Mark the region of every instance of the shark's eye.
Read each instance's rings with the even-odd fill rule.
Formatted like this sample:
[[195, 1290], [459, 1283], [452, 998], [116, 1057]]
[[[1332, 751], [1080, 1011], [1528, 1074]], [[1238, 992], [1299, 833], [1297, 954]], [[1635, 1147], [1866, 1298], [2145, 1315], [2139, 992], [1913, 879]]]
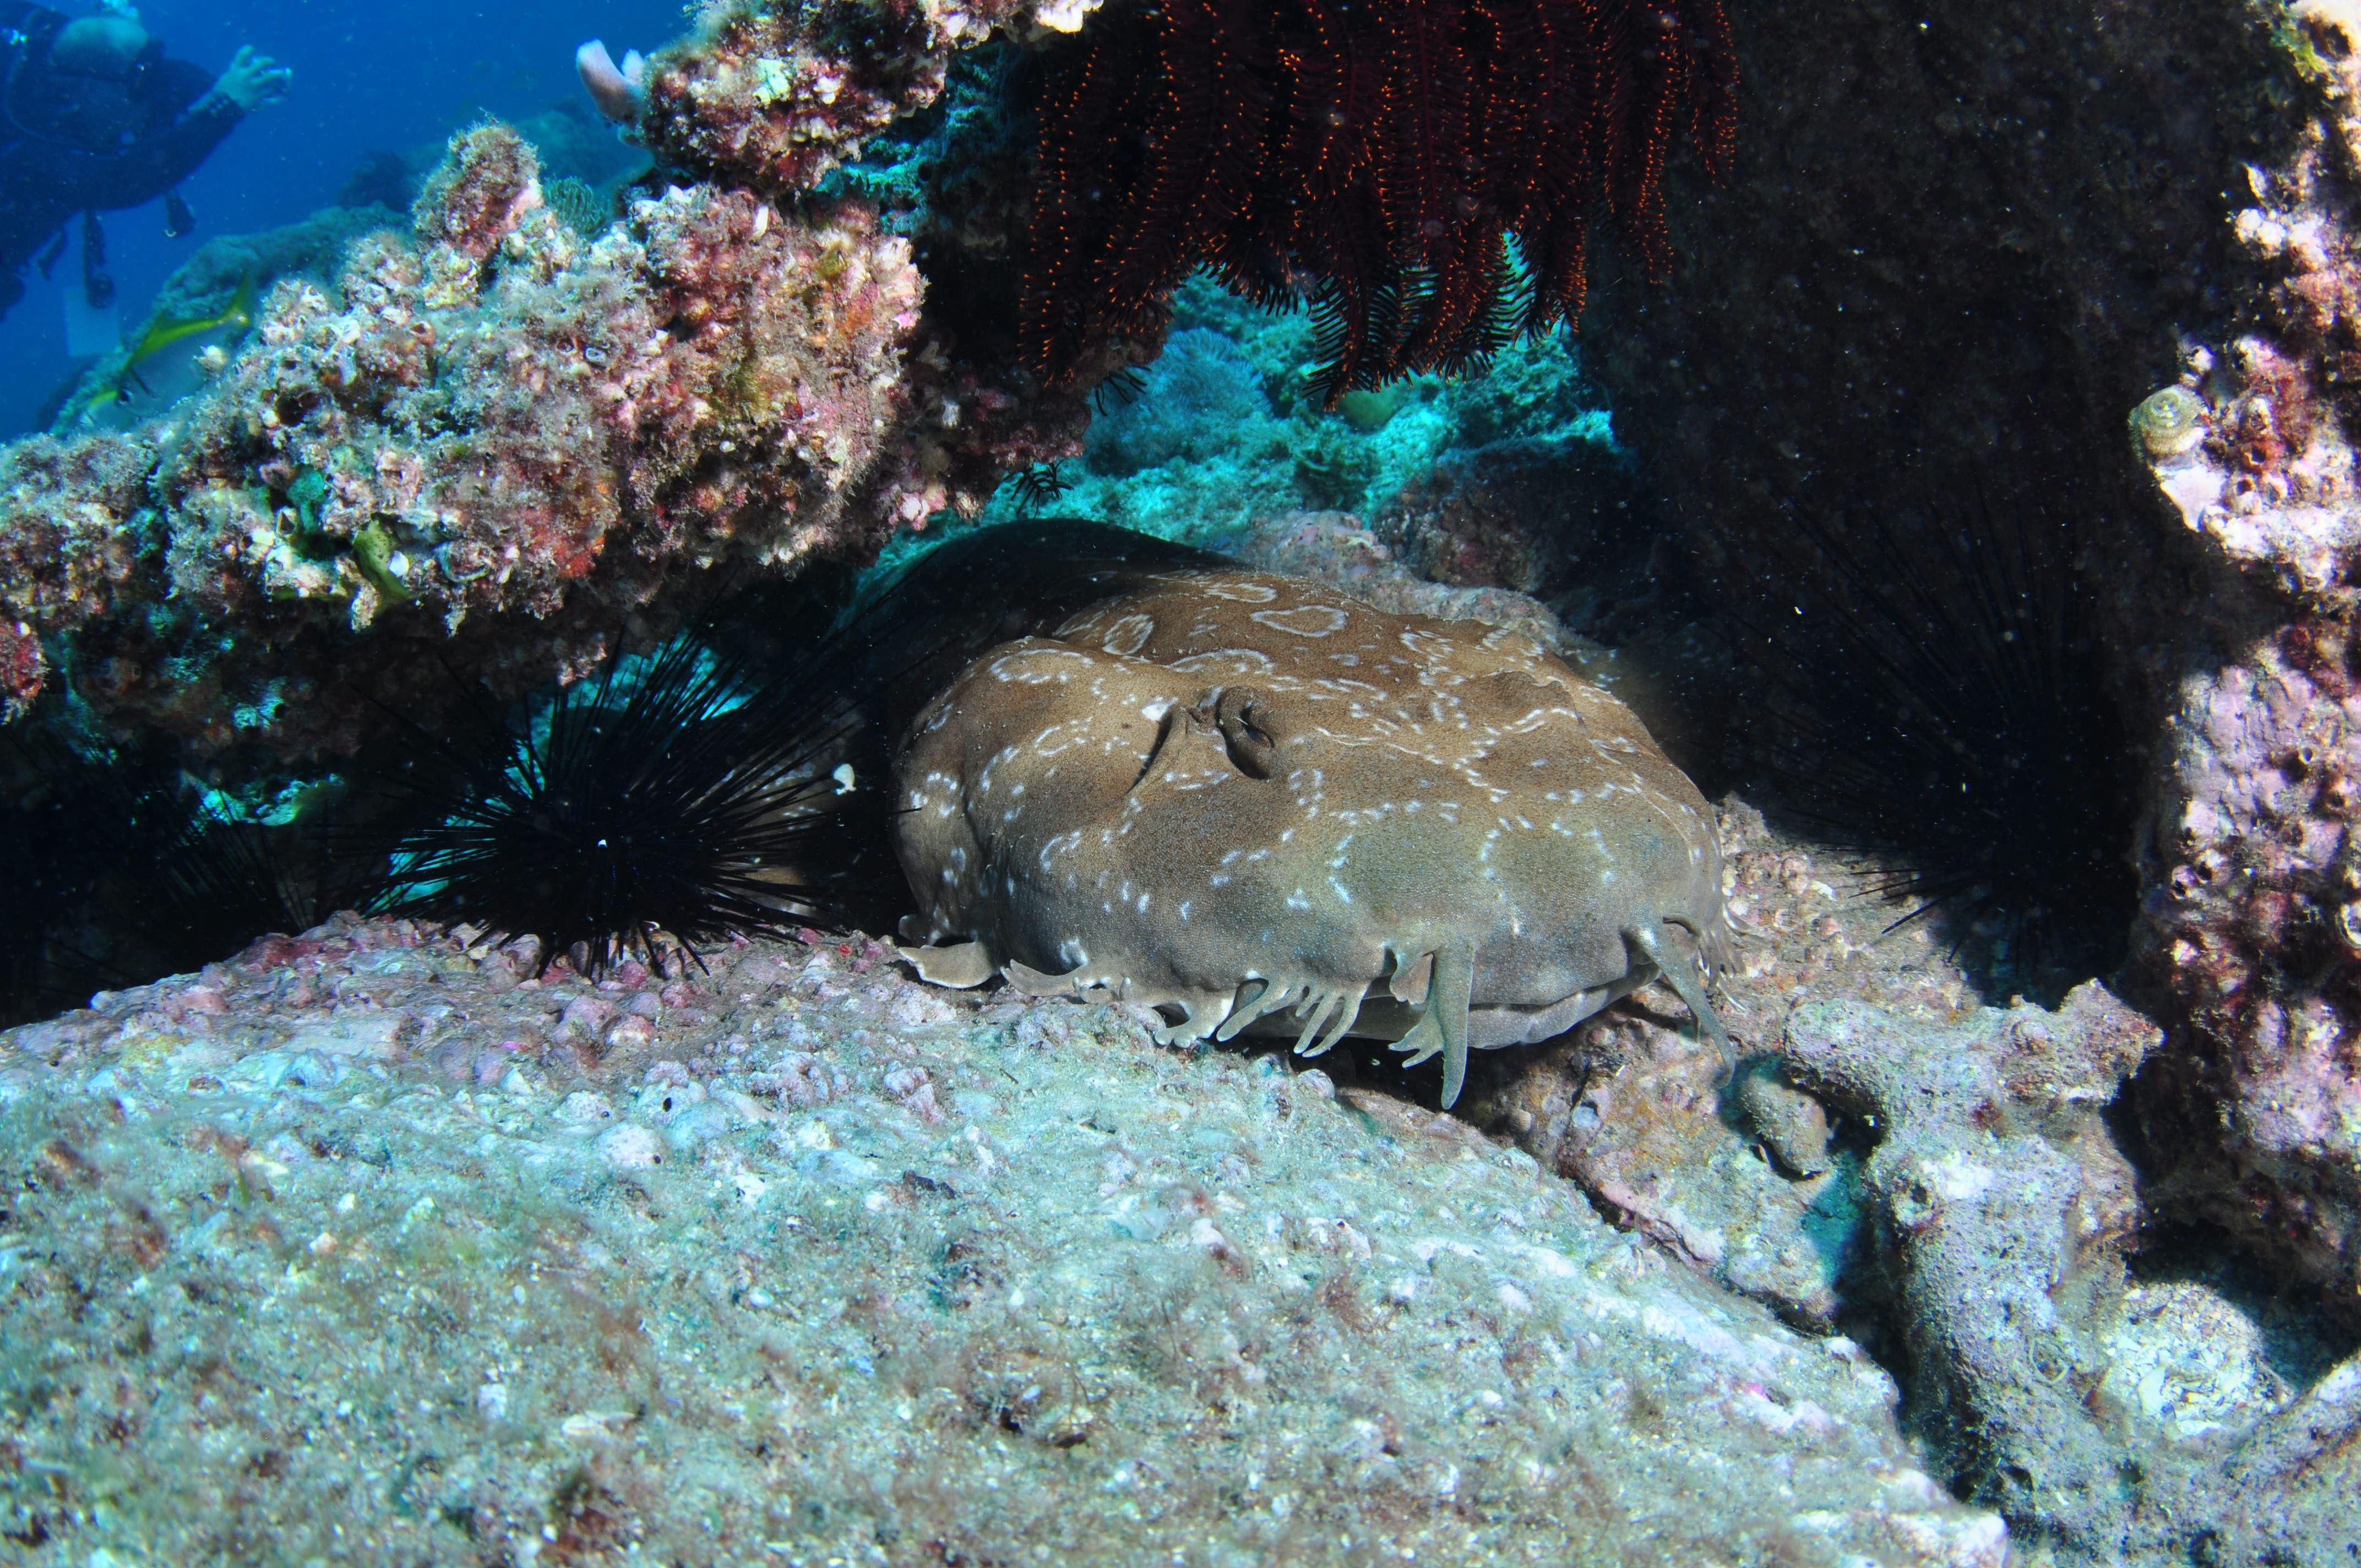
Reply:
[[1214, 719], [1233, 762], [1244, 774], [1257, 779], [1269, 779], [1277, 771], [1277, 738], [1271, 723], [1270, 706], [1261, 695], [1250, 687], [1235, 686], [1220, 689], [1214, 703]]

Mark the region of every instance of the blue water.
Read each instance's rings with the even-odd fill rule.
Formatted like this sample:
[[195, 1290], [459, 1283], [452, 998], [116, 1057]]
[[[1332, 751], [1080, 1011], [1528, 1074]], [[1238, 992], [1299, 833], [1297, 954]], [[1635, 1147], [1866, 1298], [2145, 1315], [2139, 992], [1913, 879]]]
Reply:
[[[108, 257], [126, 327], [137, 324], [157, 288], [203, 238], [286, 224], [330, 203], [370, 148], [405, 153], [437, 141], [484, 113], [521, 118], [582, 94], [571, 63], [577, 44], [603, 36], [619, 60], [627, 46], [649, 51], [688, 26], [678, 0], [620, 0], [592, 6], [529, 0], [486, 5], [424, 0], [148, 0], [140, 17], [172, 54], [217, 71], [245, 42], [294, 68], [289, 98], [249, 117], [181, 189], [199, 222], [195, 234], [176, 241], [164, 237], [161, 203], [107, 215]], [[0, 323], [0, 438], [20, 434], [35, 423], [37, 410], [73, 367], [65, 353], [61, 286], [78, 272], [71, 250], [49, 283], [29, 273], [27, 294]]]

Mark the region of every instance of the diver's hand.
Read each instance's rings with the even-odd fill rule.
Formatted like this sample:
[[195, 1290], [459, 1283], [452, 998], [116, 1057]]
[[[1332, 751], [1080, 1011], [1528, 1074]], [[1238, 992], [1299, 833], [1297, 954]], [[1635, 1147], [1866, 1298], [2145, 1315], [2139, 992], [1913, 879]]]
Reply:
[[208, 96], [227, 101], [245, 113], [284, 98], [291, 81], [292, 70], [277, 64], [269, 57], [258, 53], [249, 45], [241, 46], [233, 60], [211, 89]]

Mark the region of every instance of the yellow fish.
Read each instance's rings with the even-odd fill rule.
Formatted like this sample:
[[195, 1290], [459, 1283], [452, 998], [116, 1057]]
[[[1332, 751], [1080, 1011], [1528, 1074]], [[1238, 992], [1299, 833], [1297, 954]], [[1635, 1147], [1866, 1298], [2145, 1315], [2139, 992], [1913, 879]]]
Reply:
[[214, 314], [198, 317], [181, 317], [159, 312], [151, 318], [137, 340], [126, 349], [120, 364], [93, 377], [88, 387], [77, 396], [70, 411], [80, 416], [108, 404], [129, 400], [132, 387], [149, 390], [139, 368], [168, 349], [190, 338], [225, 330], [238, 334], [251, 325], [255, 293], [254, 278], [249, 274], [242, 277], [225, 306]]

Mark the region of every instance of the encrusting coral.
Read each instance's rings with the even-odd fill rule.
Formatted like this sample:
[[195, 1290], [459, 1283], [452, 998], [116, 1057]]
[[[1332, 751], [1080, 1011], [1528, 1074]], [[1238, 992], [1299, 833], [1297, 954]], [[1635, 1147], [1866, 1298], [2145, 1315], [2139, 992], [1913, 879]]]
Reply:
[[1074, 455], [1089, 420], [1088, 404], [1071, 390], [1045, 389], [1019, 363], [1014, 336], [1019, 280], [1012, 253], [1029, 200], [1031, 147], [1001, 81], [1013, 42], [1034, 44], [1080, 28], [1099, 0], [829, 0], [818, 5], [774, 5], [739, 2], [712, 5], [691, 35], [657, 53], [645, 68], [646, 104], [634, 130], [665, 168], [706, 182], [781, 199], [807, 192], [876, 204], [885, 231], [909, 239], [928, 282], [918, 336], [931, 345], [906, 361], [903, 378], [914, 427], [923, 431], [926, 470], [965, 513], [1008, 474]]
[[[47, 639], [67, 634], [112, 661], [105, 685], [79, 688], [110, 719], [143, 716], [221, 741], [225, 701], [255, 705], [271, 677], [332, 688], [337, 662], [370, 663], [349, 638], [327, 640], [321, 669], [283, 672], [275, 644], [291, 633], [368, 629], [391, 608], [450, 631], [475, 616], [605, 615], [648, 600], [685, 570], [726, 560], [787, 562], [923, 518], [950, 500], [923, 434], [911, 433], [902, 373], [922, 290], [903, 240], [878, 233], [866, 209], [847, 203], [793, 220], [748, 192], [678, 187], [634, 204], [629, 219], [589, 243], [542, 204], [532, 151], [502, 126], [467, 132], [418, 204], [414, 241], [391, 230], [363, 237], [349, 248], [332, 295], [300, 279], [280, 282], [262, 302], [251, 338], [188, 403], [129, 433], [34, 439], [0, 455], [6, 510], [0, 530], [0, 606]], [[351, 705], [336, 696], [300, 715], [283, 710], [247, 728], [300, 727], [286, 749], [299, 751]], [[236, 638], [204, 652], [204, 696], [169, 665], [231, 625]]]
[[942, 93], [953, 54], [1003, 27], [1021, 36], [1073, 31], [1099, 0], [933, 0], [883, 5], [854, 0], [825, 0], [816, 5], [773, 5], [725, 1], [710, 6], [694, 34], [654, 56], [645, 66], [639, 132], [669, 162], [730, 184], [770, 192], [808, 187], [859, 152], [863, 142], [900, 117], [930, 104]]
[[1602, 205], [1654, 271], [1669, 251], [1661, 179], [1677, 134], [1691, 136], [1710, 171], [1728, 159], [1734, 121], [1736, 62], [1720, 0], [1619, 0], [1598, 6], [1526, 3], [1464, 6], [1403, 0], [1356, 5], [1334, 0], [1189, 0], [1107, 7], [1060, 50], [1039, 99], [1043, 130], [1023, 330], [1027, 357], [1055, 384], [1089, 371], [1105, 338], [1159, 339], [1174, 287], [1202, 265], [1235, 292], [1273, 306], [1309, 299], [1322, 323], [1320, 393], [1327, 400], [1420, 370], [1467, 368], [1515, 336], [1580, 318], [1589, 270], [1592, 212]]
[[2229, 224], [2266, 283], [2233, 332], [2187, 348], [2181, 376], [2133, 411], [2132, 441], [2209, 587], [2191, 628], [2199, 648], [2173, 691], [2170, 742], [2159, 757], [2147, 841], [2150, 894], [2137, 931], [2136, 970], [2185, 1025], [2185, 1048], [2161, 1059], [2140, 1085], [2139, 1110], [2157, 1157], [2159, 1196], [2214, 1221], [2305, 1279], [2324, 1285], [2349, 1313], [2361, 1281], [2361, 842], [2354, 830], [2361, 817], [2361, 469], [2353, 444], [2361, 408], [2350, 388], [2361, 336], [2361, 221], [2345, 174], [2361, 137], [2361, 18], [2343, 6], [2301, 6], [2288, 38], [2317, 98], [2296, 147], [2283, 161], [2246, 170], [2247, 205]]
[[[817, 553], [859, 555], [945, 508], [974, 511], [1007, 473], [1073, 454], [1088, 415], [1079, 396], [1039, 393], [955, 281], [947, 309], [931, 309], [907, 237], [881, 226], [859, 180], [813, 191], [890, 121], [926, 110], [942, 92], [953, 59], [999, 29], [1023, 38], [1076, 28], [1092, 3], [882, 5], [843, 0], [818, 6], [723, 5], [644, 67], [637, 137], [680, 183], [649, 190], [608, 225], [574, 192], [553, 203], [528, 145], [497, 125], [465, 133], [420, 198], [412, 228], [353, 242], [333, 280], [285, 279], [264, 297], [244, 346], [209, 358], [210, 381], [171, 408], [107, 411], [123, 433], [74, 433], [0, 454], [0, 672], [10, 713], [71, 667], [80, 699], [119, 736], [159, 722], [215, 758], [236, 744], [285, 765], [349, 751], [370, 724], [342, 686], [432, 707], [417, 652], [432, 648], [515, 689], [594, 665], [621, 616], [648, 618], [632, 634], [663, 637], [680, 622], [683, 583], [717, 565], [785, 571]], [[970, 207], [901, 226], [977, 238], [1007, 229], [1023, 191], [1013, 169], [961, 195]]]
[[115, 609], [161, 595], [161, 571], [154, 548], [157, 532], [146, 487], [158, 454], [152, 440], [112, 434], [72, 440], [38, 435], [11, 445], [0, 458], [0, 632], [8, 656], [0, 669], [6, 718], [18, 718], [42, 691], [49, 669], [39, 641], [41, 632], [95, 620]]

